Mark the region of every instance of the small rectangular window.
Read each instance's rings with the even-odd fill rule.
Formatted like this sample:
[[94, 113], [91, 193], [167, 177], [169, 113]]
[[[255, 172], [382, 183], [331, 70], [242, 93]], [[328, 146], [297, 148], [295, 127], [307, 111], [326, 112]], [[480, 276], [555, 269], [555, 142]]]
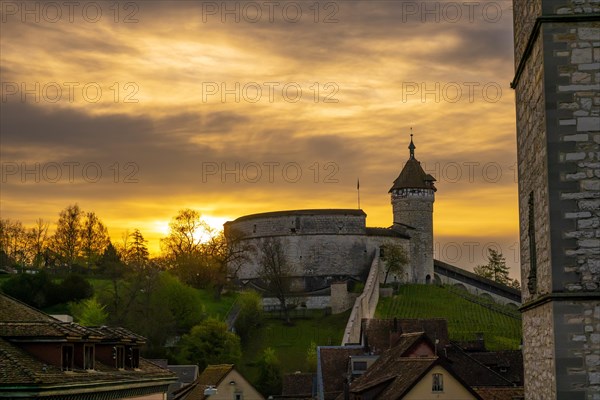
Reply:
[[434, 373], [432, 376], [432, 392], [443, 392], [443, 375], [438, 373]]
[[84, 345], [84, 350], [83, 369], [86, 370], [93, 370], [95, 366], [94, 362], [95, 358], [95, 350], [93, 345]]
[[61, 366], [63, 371], [72, 371], [73, 369], [73, 359], [74, 349], [73, 345], [63, 345], [62, 347], [62, 351]]
[[123, 346], [117, 346], [113, 347], [113, 358], [115, 361], [115, 368], [120, 369], [124, 369], [125, 367], [125, 352]]
[[235, 393], [234, 396], [234, 400], [243, 400], [243, 394], [239, 393]]
[[365, 361], [354, 361], [353, 364], [353, 370], [356, 371], [366, 371], [367, 369], [367, 362]]
[[139, 364], [140, 354], [139, 348], [132, 347], [128, 347], [127, 350], [127, 367], [130, 368], [135, 369], [139, 368]]

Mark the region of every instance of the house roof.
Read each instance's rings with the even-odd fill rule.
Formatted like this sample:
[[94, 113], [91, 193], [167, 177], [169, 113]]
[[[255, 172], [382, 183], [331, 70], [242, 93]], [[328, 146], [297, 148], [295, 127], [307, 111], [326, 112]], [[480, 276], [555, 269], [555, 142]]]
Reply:
[[483, 400], [524, 400], [524, 387], [503, 387], [499, 388], [493, 387], [487, 387], [485, 388], [475, 388], [475, 391], [480, 395]]
[[138, 381], [146, 379], [163, 378], [172, 379], [173, 375], [168, 371], [146, 360], [141, 358], [139, 370], [119, 370], [105, 365], [96, 360], [95, 365], [95, 372], [82, 371], [82, 372], [73, 371], [66, 373], [58, 367], [39, 360], [31, 354], [12, 344], [8, 341], [0, 338], [0, 389], [17, 385], [25, 387], [32, 386], [43, 386], [61, 384], [70, 385], [109, 382], [125, 382]]
[[197, 379], [198, 375], [198, 365], [168, 365], [168, 369], [177, 375], [179, 381], [183, 384], [189, 384], [193, 382]]
[[397, 348], [392, 348], [387, 351], [360, 377], [351, 384], [350, 392], [355, 393], [361, 393], [379, 387], [380, 391], [375, 398], [380, 399], [391, 400], [400, 399], [412, 389], [434, 366], [439, 365], [443, 368], [451, 375], [467, 390], [477, 399], [481, 400], [481, 396], [478, 394], [451, 369], [449, 365], [437, 357], [402, 357], [401, 349]]
[[388, 385], [381, 394], [381, 398], [387, 399], [398, 398], [407, 392], [416, 382], [420, 377], [432, 367], [438, 358], [402, 358], [399, 353], [390, 351], [379, 359], [360, 377], [353, 382], [350, 389], [351, 393], [360, 393], [385, 383]]
[[221, 364], [217, 365], [208, 365], [204, 370], [199, 376], [197, 380], [199, 384], [206, 385], [210, 385], [215, 386], [219, 385], [222, 380], [233, 370], [234, 366], [233, 364]]
[[[520, 351], [491, 352], [466, 352], [458, 346], [453, 344], [445, 348], [443, 354], [447, 359], [455, 373], [463, 379], [469, 386], [476, 387], [512, 387], [516, 385], [521, 386], [523, 383], [523, 363]], [[506, 366], [506, 372], [502, 373], [499, 366]]]
[[521, 350], [505, 350], [507, 351], [484, 352], [468, 353], [469, 356], [492, 370], [506, 379], [518, 385], [522, 386], [524, 381], [524, 371], [523, 356]]
[[282, 395], [287, 396], [307, 397], [310, 398], [313, 393], [313, 388], [314, 374], [308, 373], [294, 373], [292, 374], [284, 374], [282, 381]]
[[116, 385], [121, 385], [119, 390], [132, 390], [133, 386], [123, 386], [122, 384], [132, 384], [140, 388], [144, 387], [157, 392], [156, 387], [166, 385], [174, 381], [174, 375], [162, 368], [141, 358], [138, 369], [120, 370], [95, 361], [94, 372], [86, 371], [62, 371], [59, 367], [42, 361], [22, 348], [23, 343], [54, 343], [75, 339], [85, 342], [95, 341], [113, 337], [120, 334], [143, 339], [142, 337], [120, 328], [106, 329], [87, 328], [73, 323], [64, 323], [6, 295], [0, 293], [0, 390], [10, 394], [13, 390], [20, 393], [24, 391], [33, 395], [38, 393], [64, 389], [79, 390], [93, 386], [96, 394], [113, 390]]
[[439, 346], [443, 346], [449, 342], [449, 338], [447, 324], [447, 320], [440, 318], [432, 319], [363, 319], [361, 323], [361, 335], [364, 343], [365, 337], [372, 352], [379, 354], [393, 346], [403, 333], [407, 333], [424, 332], [434, 344], [437, 339], [439, 342]]
[[409, 239], [410, 235], [406, 231], [406, 227], [397, 226], [399, 227], [382, 228], [384, 227], [366, 227], [366, 236], [378, 236], [393, 237], [404, 238]]
[[58, 322], [58, 320], [9, 296], [2, 294], [0, 296], [0, 321], [23, 322]]
[[217, 387], [230, 372], [234, 370], [234, 364], [220, 364], [218, 365], [208, 365], [205, 369], [194, 382], [174, 392], [173, 400], [203, 400], [209, 398], [204, 393], [205, 389], [209, 386]]
[[350, 360], [350, 356], [357, 355], [365, 355], [365, 349], [361, 346], [320, 346], [318, 349], [318, 382], [324, 395], [325, 400], [335, 399], [343, 390], [344, 384], [347, 378], [348, 368], [348, 364]]
[[99, 327], [86, 327], [70, 322], [63, 322], [9, 296], [0, 293], [0, 337], [20, 341], [34, 339], [54, 339], [59, 341], [70, 340], [111, 341], [145, 343], [145, 338], [124, 328], [103, 326]]

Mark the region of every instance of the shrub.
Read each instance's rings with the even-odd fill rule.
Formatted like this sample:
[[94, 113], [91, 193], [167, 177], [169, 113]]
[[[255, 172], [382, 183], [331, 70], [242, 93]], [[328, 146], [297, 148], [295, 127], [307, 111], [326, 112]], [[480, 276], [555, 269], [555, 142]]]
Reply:
[[241, 337], [242, 341], [246, 341], [257, 328], [262, 325], [264, 319], [264, 315], [261, 295], [254, 291], [246, 291], [241, 293], [237, 301], [237, 306], [240, 308], [238, 316], [235, 322], [235, 329], [237, 334]]

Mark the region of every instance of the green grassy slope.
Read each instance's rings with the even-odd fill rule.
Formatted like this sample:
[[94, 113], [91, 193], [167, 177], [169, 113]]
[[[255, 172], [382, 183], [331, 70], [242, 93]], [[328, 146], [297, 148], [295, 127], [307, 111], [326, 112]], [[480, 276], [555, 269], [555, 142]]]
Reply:
[[[444, 318], [448, 320], [448, 327], [451, 340], [474, 340], [476, 332], [483, 332], [487, 348], [491, 350], [499, 350], [518, 349], [521, 339], [521, 322], [518, 312], [513, 309], [495, 304], [493, 308], [503, 310], [503, 313], [468, 300], [446, 288], [430, 285], [407, 285], [400, 287], [399, 294], [390, 298], [380, 298], [376, 313], [376, 318]], [[473, 296], [472, 298], [485, 304], [486, 300]], [[509, 313], [515, 317], [508, 316], [504, 313]]]
[[305, 318], [292, 319], [293, 325], [288, 327], [282, 320], [269, 318], [266, 322], [250, 339], [243, 347], [243, 355], [240, 370], [252, 380], [257, 377], [256, 361], [260, 359], [262, 351], [268, 347], [274, 348], [284, 373], [298, 371], [307, 372], [306, 356], [309, 346], [312, 340], [318, 345], [340, 345], [343, 333], [350, 311], [335, 315], [324, 315], [323, 310], [309, 310]]

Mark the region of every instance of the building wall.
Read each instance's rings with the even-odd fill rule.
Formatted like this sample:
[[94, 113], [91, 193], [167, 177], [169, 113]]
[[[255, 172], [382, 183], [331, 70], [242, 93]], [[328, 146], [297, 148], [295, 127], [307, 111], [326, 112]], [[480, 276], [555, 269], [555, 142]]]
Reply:
[[367, 318], [373, 318], [375, 313], [379, 298], [380, 268], [380, 263], [379, 254], [377, 253], [373, 260], [371, 266], [363, 291], [359, 297], [357, 297], [346, 325], [341, 345], [355, 344], [361, 341], [360, 335], [362, 319]]
[[412, 271], [413, 275], [411, 280], [416, 283], [425, 283], [427, 275], [432, 279], [434, 275], [433, 252], [433, 213], [434, 191], [429, 189], [405, 189], [396, 194], [392, 194], [391, 199], [395, 224], [406, 224], [416, 229], [411, 232], [411, 262], [413, 266]]
[[[600, 326], [591, 323], [598, 307], [600, 295], [600, 128], [600, 14], [600, 3], [596, 0], [514, 0], [515, 59], [517, 68], [514, 85], [516, 90], [521, 258], [521, 270], [523, 285], [523, 325], [526, 398], [537, 399], [569, 398], [574, 399], [600, 399], [600, 372], [598, 359]], [[540, 359], [541, 354], [551, 359]]]
[[[235, 400], [234, 394], [239, 393], [243, 395], [242, 400], [264, 400], [264, 397], [239, 373], [234, 369], [227, 375], [217, 387], [217, 394], [210, 396], [210, 400]], [[236, 384], [229, 384], [233, 381]]]
[[366, 235], [366, 215], [344, 215], [340, 213], [309, 215], [279, 213], [275, 216], [248, 216], [226, 224], [226, 230], [230, 232], [234, 231], [243, 237], [243, 245], [251, 245], [255, 250], [238, 270], [238, 279], [256, 279], [259, 274], [261, 255], [260, 249], [262, 241], [272, 237], [281, 240], [285, 250], [285, 256], [292, 269], [292, 275], [299, 277], [310, 276], [347, 276], [364, 279], [368, 272], [373, 255], [385, 241], [398, 242], [408, 250], [408, 239], [393, 237], [375, 237]]
[[[476, 398], [450, 374], [442, 367], [436, 364], [402, 399], [409, 400], [445, 399], [450, 400], [472, 400]], [[439, 373], [443, 375], [443, 392], [432, 392], [432, 375], [435, 373]]]
[[474, 286], [457, 279], [439, 274], [440, 275], [436, 274], [435, 277], [436, 283], [447, 285], [455, 285], [464, 287], [469, 293], [476, 295], [485, 295], [489, 296], [496, 302], [500, 304], [511, 305], [518, 307], [521, 305], [519, 302], [514, 301], [514, 300], [490, 291], [485, 290]]

